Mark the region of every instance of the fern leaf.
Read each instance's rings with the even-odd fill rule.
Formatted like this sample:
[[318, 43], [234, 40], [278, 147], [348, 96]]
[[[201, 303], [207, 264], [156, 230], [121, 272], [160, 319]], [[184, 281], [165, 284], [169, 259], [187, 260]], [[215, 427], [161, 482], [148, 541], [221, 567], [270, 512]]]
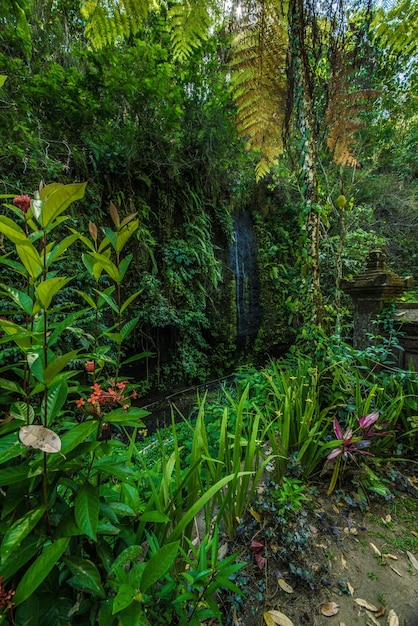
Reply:
[[81, 5], [81, 13], [87, 24], [85, 29], [86, 35], [94, 47], [99, 49], [108, 44], [114, 43], [118, 38], [127, 37], [137, 32], [140, 26], [144, 21], [152, 4], [150, 0], [107, 0], [107, 3], [100, 0], [84, 0]]
[[256, 170], [257, 179], [263, 177], [277, 161], [278, 156], [283, 152], [283, 132], [287, 94], [286, 59], [288, 43], [287, 29], [283, 22], [283, 16], [278, 14], [276, 3], [264, 3], [256, 18], [251, 21], [242, 32], [237, 34], [233, 43], [232, 74], [231, 84], [233, 97], [237, 110], [236, 117], [239, 131], [246, 140], [247, 150], [259, 150], [261, 158]]
[[205, 0], [186, 0], [181, 3], [174, 5], [168, 12], [173, 50], [176, 57], [183, 60], [207, 38], [210, 28], [217, 10], [216, 3]]

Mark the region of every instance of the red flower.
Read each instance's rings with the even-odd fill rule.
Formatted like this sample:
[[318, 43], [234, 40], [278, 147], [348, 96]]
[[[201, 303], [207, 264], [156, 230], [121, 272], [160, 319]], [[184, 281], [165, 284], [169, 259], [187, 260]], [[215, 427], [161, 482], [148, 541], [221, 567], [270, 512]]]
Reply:
[[83, 398], [79, 398], [75, 403], [77, 408], [82, 408], [80, 407], [85, 405], [85, 402]]
[[88, 361], [86, 361], [85, 366], [85, 371], [89, 373], [93, 373], [95, 370], [95, 362], [92, 360]]
[[18, 196], [13, 199], [13, 203], [16, 207], [20, 208], [23, 213], [26, 213], [30, 207], [31, 200], [29, 196], [25, 195], [20, 195], [22, 196]]

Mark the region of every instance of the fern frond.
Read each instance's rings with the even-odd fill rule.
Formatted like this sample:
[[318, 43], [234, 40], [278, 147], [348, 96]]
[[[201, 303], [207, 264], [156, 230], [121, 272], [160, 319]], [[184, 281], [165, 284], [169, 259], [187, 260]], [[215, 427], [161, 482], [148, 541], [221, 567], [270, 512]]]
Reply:
[[108, 0], [104, 3], [103, 0], [83, 0], [81, 7], [81, 13], [87, 24], [85, 32], [92, 45], [96, 48], [101, 48], [105, 45], [113, 43], [122, 37], [126, 37], [136, 33], [139, 28], [144, 21], [152, 4], [151, 0]]
[[376, 14], [371, 24], [371, 29], [375, 40], [383, 47], [388, 49], [395, 54], [405, 57], [416, 55], [418, 52], [418, 41], [416, 31], [416, 26], [418, 23], [418, 4], [417, 0], [400, 0], [386, 14], [384, 9], [379, 9]]
[[337, 56], [335, 62], [333, 76], [331, 82], [329, 102], [326, 115], [326, 122], [328, 129], [327, 145], [333, 156], [334, 162], [339, 165], [353, 167], [361, 165], [353, 154], [353, 148], [356, 142], [356, 134], [364, 124], [356, 117], [361, 111], [365, 111], [369, 106], [368, 101], [380, 95], [380, 90], [365, 89], [349, 93], [349, 86], [345, 74], [345, 63], [340, 63]]
[[173, 6], [168, 13], [168, 18], [170, 26], [174, 55], [182, 61], [207, 38], [217, 10], [216, 2], [209, 2], [206, 0], [186, 0]]
[[255, 172], [258, 178], [263, 177], [277, 161], [278, 156], [283, 152], [283, 133], [287, 95], [287, 84], [286, 65], [288, 42], [287, 30], [282, 17], [277, 11], [277, 2], [263, 2], [258, 13], [248, 24], [245, 29], [236, 36], [232, 48], [232, 76], [231, 80], [232, 94], [237, 110], [236, 114], [238, 129], [247, 142], [247, 149], [259, 151], [262, 157]]

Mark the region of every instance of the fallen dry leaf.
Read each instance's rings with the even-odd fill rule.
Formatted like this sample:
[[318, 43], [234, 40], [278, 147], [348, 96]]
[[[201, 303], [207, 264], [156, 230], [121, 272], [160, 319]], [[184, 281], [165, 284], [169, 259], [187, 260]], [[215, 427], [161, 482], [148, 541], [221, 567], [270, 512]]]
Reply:
[[250, 508], [249, 512], [257, 522], [259, 522], [261, 521], [261, 517], [258, 513], [257, 511], [256, 511], [252, 508]]
[[353, 595], [354, 597], [354, 592], [355, 590], [353, 586], [352, 586], [350, 582], [347, 582], [347, 587], [352, 597]]
[[395, 566], [390, 565], [390, 567], [397, 575], [401, 577], [403, 576], [401, 572], [394, 567]]
[[294, 626], [293, 622], [284, 614], [282, 612], [275, 610], [271, 610], [263, 613], [264, 620], [267, 626]]
[[218, 553], [218, 559], [220, 560], [225, 558], [225, 557], [228, 553], [228, 545], [227, 543], [223, 543], [219, 548]]
[[342, 566], [344, 569], [348, 569], [347, 561], [344, 556], [345, 555], [341, 555], [341, 562]]
[[409, 551], [407, 551], [407, 555], [410, 561], [412, 566], [418, 571], [418, 561], [416, 557]]
[[370, 611], [375, 612], [379, 609], [372, 604], [361, 598], [356, 598], [355, 601], [358, 605], [369, 610]]
[[370, 611], [366, 610], [366, 613], [369, 619], [373, 626], [380, 626], [380, 623]]
[[289, 593], [289, 594], [294, 592], [293, 588], [284, 580], [285, 579], [281, 577], [279, 578], [278, 579], [278, 583], [281, 589], [287, 593]]
[[374, 552], [381, 557], [382, 555], [381, 551], [371, 542], [369, 542], [369, 544]]
[[336, 615], [339, 611], [339, 605], [336, 603], [331, 601], [323, 605], [321, 609], [321, 613], [325, 616], [331, 616]]
[[397, 615], [393, 609], [391, 609], [388, 614], [387, 622], [388, 626], [399, 626], [399, 619]]
[[393, 555], [389, 553], [382, 553], [382, 556], [386, 558], [394, 560], [398, 560], [398, 557], [395, 555]]
[[381, 606], [377, 612], [375, 614], [376, 617], [382, 617], [385, 613], [386, 610], [384, 606]]

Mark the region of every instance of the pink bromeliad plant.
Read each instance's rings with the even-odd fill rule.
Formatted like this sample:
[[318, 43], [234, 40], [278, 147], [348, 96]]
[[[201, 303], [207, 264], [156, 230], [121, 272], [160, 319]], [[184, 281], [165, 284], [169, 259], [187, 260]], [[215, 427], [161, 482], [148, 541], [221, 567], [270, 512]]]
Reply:
[[335, 487], [341, 468], [341, 461], [345, 464], [350, 461], [357, 463], [357, 455], [370, 456], [374, 456], [371, 452], [366, 450], [372, 443], [374, 437], [387, 435], [389, 433], [375, 430], [375, 425], [379, 417], [379, 412], [373, 412], [357, 419], [357, 428], [355, 431], [350, 426], [344, 432], [336, 416], [333, 421], [333, 426], [336, 439], [332, 444], [336, 446], [327, 457], [327, 461], [334, 461], [334, 466], [333, 473], [328, 491], [328, 496], [332, 493]]

